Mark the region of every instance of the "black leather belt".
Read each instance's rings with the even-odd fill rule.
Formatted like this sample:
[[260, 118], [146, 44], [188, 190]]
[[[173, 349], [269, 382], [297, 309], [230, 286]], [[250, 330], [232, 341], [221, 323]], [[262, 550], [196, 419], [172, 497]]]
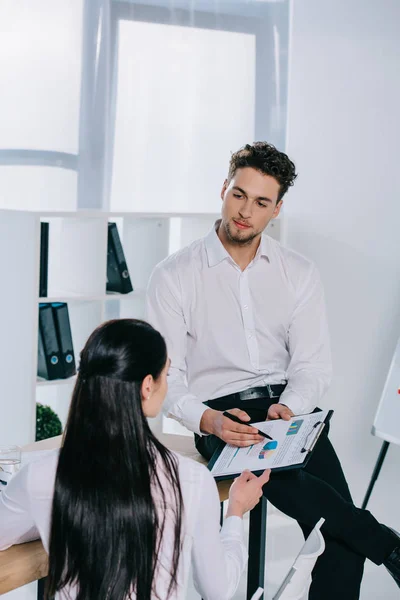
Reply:
[[249, 389], [216, 398], [208, 402], [231, 402], [235, 403], [245, 401], [255, 400], [260, 398], [275, 399], [279, 398], [283, 392], [287, 384], [268, 384], [265, 386], [254, 387]]

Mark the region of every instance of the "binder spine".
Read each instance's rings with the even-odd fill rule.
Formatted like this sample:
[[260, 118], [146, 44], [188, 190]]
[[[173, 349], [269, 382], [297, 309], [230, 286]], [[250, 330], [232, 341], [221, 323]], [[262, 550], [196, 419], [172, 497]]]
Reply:
[[40, 270], [39, 293], [39, 297], [46, 297], [48, 294], [48, 259], [49, 237], [49, 222], [41, 222], [40, 243]]
[[107, 266], [108, 275], [107, 290], [118, 292], [125, 294], [133, 291], [129, 273], [123, 249], [118, 232], [117, 225], [114, 223], [109, 223], [108, 228], [108, 268]]
[[52, 309], [50, 304], [39, 304], [39, 328], [38, 351], [38, 375], [49, 380], [59, 379], [64, 377], [64, 373], [55, 326]]
[[63, 368], [63, 377], [66, 378], [71, 377], [76, 374], [76, 369], [72, 337], [69, 317], [68, 306], [66, 303], [53, 303], [52, 306], [56, 332], [61, 356], [61, 360]]

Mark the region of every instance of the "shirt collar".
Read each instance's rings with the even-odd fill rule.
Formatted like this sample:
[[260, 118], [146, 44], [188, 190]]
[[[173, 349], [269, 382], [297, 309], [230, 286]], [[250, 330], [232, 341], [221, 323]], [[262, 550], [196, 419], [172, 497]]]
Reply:
[[[212, 228], [205, 238], [205, 245], [209, 267], [212, 267], [226, 259], [232, 260], [231, 256], [224, 247], [217, 234], [217, 230], [221, 221], [219, 218], [214, 224]], [[262, 234], [260, 244], [255, 256], [254, 260], [257, 260], [261, 256], [265, 257], [270, 263], [268, 248], [268, 237]]]
[[266, 234], [262, 234], [261, 238], [261, 242], [256, 254], [256, 258], [258, 255], [265, 257], [270, 263], [270, 256], [269, 258], [270, 253], [269, 242], [269, 238]]
[[226, 259], [231, 257], [226, 250], [220, 240], [217, 234], [217, 229], [221, 221], [219, 218], [214, 224], [212, 228], [205, 238], [205, 246], [207, 254], [208, 262], [209, 267], [212, 267]]

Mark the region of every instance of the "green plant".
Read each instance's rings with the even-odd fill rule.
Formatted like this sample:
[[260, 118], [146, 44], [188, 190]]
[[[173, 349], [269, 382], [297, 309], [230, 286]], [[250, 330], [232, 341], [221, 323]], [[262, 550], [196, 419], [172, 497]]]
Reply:
[[49, 406], [45, 406], [37, 402], [36, 409], [36, 441], [42, 440], [62, 434], [62, 425], [58, 416]]

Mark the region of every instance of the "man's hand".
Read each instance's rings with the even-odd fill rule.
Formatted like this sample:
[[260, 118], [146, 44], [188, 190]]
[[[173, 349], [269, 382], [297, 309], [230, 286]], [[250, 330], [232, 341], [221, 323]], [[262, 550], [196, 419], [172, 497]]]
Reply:
[[[200, 430], [205, 433], [213, 434], [221, 439], [225, 442], [234, 446], [243, 447], [249, 446], [258, 443], [262, 442], [264, 438], [259, 435], [256, 428], [234, 422], [224, 416], [222, 412], [211, 409], [207, 409], [203, 414], [200, 423]], [[237, 408], [228, 410], [244, 422], [250, 421], [249, 415], [245, 412]]]
[[269, 409], [267, 416], [267, 420], [274, 420], [279, 419], [288, 420], [295, 415], [288, 407], [283, 404], [278, 403], [276, 404], [272, 404]]

